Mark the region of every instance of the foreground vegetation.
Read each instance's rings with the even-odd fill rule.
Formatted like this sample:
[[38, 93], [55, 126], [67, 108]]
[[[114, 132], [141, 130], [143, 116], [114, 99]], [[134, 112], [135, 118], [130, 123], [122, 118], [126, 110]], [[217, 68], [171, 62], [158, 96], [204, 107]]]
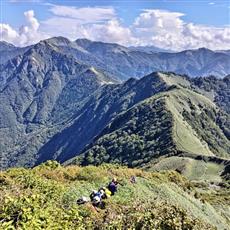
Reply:
[[[97, 167], [93, 166], [82, 167], [74, 166], [62, 167], [57, 162], [49, 161], [41, 165], [32, 169], [14, 168], [0, 174], [0, 229], [113, 229], [228, 229], [229, 223], [228, 217], [221, 212], [222, 207], [228, 210], [229, 206], [225, 189], [221, 190], [222, 194], [214, 193], [207, 188], [208, 192], [201, 191], [199, 187], [204, 185], [190, 183], [186, 178], [173, 171], [167, 171], [159, 173], [153, 172], [147, 172], [137, 169], [130, 169], [115, 165], [102, 165]], [[107, 184], [113, 176], [117, 177], [121, 184], [116, 195], [106, 200], [105, 209], [95, 209], [90, 203], [80, 206], [76, 204], [76, 200], [83, 195], [88, 196], [92, 190]], [[138, 182], [134, 184], [129, 182], [130, 176], [136, 176]]]

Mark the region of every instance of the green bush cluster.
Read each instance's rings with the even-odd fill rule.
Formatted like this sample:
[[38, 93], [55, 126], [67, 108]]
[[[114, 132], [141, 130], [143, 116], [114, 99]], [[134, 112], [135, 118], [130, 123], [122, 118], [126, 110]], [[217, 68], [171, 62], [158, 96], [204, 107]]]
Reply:
[[[96, 230], [97, 229], [143, 229], [147, 230], [151, 229], [158, 230], [195, 230], [204, 229], [208, 230], [215, 229], [211, 225], [202, 223], [202, 222], [190, 216], [182, 209], [177, 206], [164, 202], [151, 203], [151, 207], [144, 205], [141, 203], [135, 202], [132, 208], [126, 209], [122, 207], [119, 210], [119, 212], [113, 211], [117, 209], [109, 209], [103, 219], [94, 219], [97, 226]], [[109, 227], [109, 228], [105, 227], [105, 222]], [[114, 220], [113, 216], [117, 216]]]

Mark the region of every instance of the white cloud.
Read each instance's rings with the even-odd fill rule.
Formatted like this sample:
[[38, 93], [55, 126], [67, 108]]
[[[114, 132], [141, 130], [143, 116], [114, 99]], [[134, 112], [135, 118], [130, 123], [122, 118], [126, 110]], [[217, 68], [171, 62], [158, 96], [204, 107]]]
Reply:
[[[62, 35], [67, 37], [70, 39], [74, 40], [78, 38], [85, 38], [93, 40], [108, 42], [119, 43], [125, 45], [129, 45], [135, 41], [135, 38], [132, 37], [131, 30], [122, 26], [119, 21], [120, 20], [114, 19], [110, 20], [105, 23], [82, 24], [80, 20], [70, 18], [58, 17], [53, 17], [42, 23], [44, 32], [48, 33], [52, 36]], [[66, 25], [68, 25], [68, 30], [66, 30]]]
[[37, 31], [39, 27], [39, 23], [37, 19], [35, 18], [34, 11], [32, 10], [28, 11], [27, 10], [24, 14], [29, 25], [33, 31]]
[[129, 28], [123, 27], [117, 19], [113, 19], [104, 24], [100, 24], [88, 25], [84, 26], [84, 32], [83, 37], [90, 39], [108, 42], [117, 43], [125, 45], [129, 45], [134, 43], [136, 39], [132, 35], [131, 31]]
[[144, 10], [144, 12], [139, 15], [136, 19], [133, 25], [132, 30], [135, 36], [139, 38], [140, 45], [148, 45], [153, 43], [154, 41], [154, 45], [161, 46], [165, 45], [164, 46], [168, 48], [173, 45], [175, 38], [175, 34], [180, 34], [183, 29], [184, 22], [179, 18], [185, 14], [174, 12], [170, 12], [162, 10]]
[[149, 45], [154, 45], [162, 48], [178, 50], [189, 49], [193, 48], [206, 47], [212, 49], [230, 49], [230, 44], [229, 39], [230, 27], [222, 28], [218, 28], [210, 26], [199, 25], [191, 23], [187, 23], [180, 18], [184, 16], [184, 14], [176, 12], [172, 12], [161, 10], [146, 10], [138, 16], [134, 22], [132, 30], [134, 34], [139, 40], [140, 44]]
[[135, 40], [132, 36], [130, 29], [121, 25], [120, 21], [117, 17], [114, 8], [108, 7], [104, 8], [96, 7], [87, 7], [82, 8], [63, 6], [53, 5], [49, 4], [50, 10], [54, 15], [54, 16], [40, 23], [44, 32], [52, 35], [53, 36], [62, 35], [74, 40], [77, 38], [87, 38], [93, 40], [98, 40], [108, 42], [114, 42], [128, 45]]
[[141, 15], [135, 19], [134, 26], [138, 29], [145, 28], [149, 29], [150, 28], [152, 29], [154, 33], [157, 33], [158, 31], [163, 29], [169, 31], [169, 32], [180, 29], [183, 25], [183, 21], [179, 18], [184, 15], [184, 14], [176, 12], [170, 12], [162, 10], [155, 10], [147, 9], [149, 10], [144, 10], [144, 12], [140, 14]]
[[55, 5], [51, 5], [50, 11], [55, 15], [58, 16], [64, 17], [77, 19], [77, 20], [82, 22], [83, 23], [93, 23], [100, 22], [113, 19], [116, 16], [115, 11], [113, 8], [109, 7], [105, 8], [97, 7], [86, 7], [80, 8], [67, 6]]
[[2, 40], [5, 40], [9, 42], [14, 43], [14, 42], [18, 37], [18, 33], [8, 24], [0, 24], [0, 29], [1, 27], [0, 33], [0, 37], [1, 35]]
[[24, 14], [27, 24], [20, 27], [18, 31], [7, 24], [0, 24], [1, 29], [0, 34], [1, 39], [9, 42], [19, 46], [29, 45], [37, 42], [42, 39], [47, 37], [42, 33], [38, 31], [40, 25], [38, 21], [35, 17], [33, 9], [28, 11], [24, 12]]
[[65, 36], [72, 40], [79, 38], [87, 38], [92, 40], [96, 40], [119, 43], [126, 46], [133, 45], [153, 45], [162, 48], [177, 50], [205, 47], [212, 49], [230, 49], [230, 27], [217, 27], [200, 25], [192, 23], [188, 23], [183, 20], [184, 14], [179, 12], [172, 12], [164, 10], [149, 9], [143, 10], [130, 26], [124, 26], [119, 18], [117, 17], [114, 9], [110, 7], [104, 8], [97, 7], [91, 8], [80, 8], [64, 6], [59, 6], [48, 4], [53, 15], [46, 20], [40, 22], [36, 19], [33, 10], [23, 13], [28, 24], [21, 26], [18, 31], [7, 24], [1, 24], [1, 37], [7, 41], [19, 45], [26, 45], [35, 43], [44, 38], [55, 36]]

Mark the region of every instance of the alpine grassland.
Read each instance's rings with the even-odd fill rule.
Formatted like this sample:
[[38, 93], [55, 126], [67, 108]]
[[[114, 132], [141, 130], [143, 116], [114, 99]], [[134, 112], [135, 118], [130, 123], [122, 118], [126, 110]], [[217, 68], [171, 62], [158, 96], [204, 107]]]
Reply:
[[[42, 229], [160, 229], [186, 230], [191, 229], [229, 229], [230, 220], [228, 212], [229, 208], [229, 184], [224, 180], [215, 187], [221, 187], [221, 190], [209, 185], [202, 181], [191, 181], [177, 172], [173, 171], [149, 172], [138, 169], [132, 169], [114, 164], [103, 164], [99, 166], [89, 166], [83, 167], [72, 165], [64, 167], [54, 161], [48, 161], [38, 166], [30, 169], [20, 168], [12, 168], [0, 173], [0, 229], [8, 230], [13, 229], [27, 230]], [[97, 189], [108, 184], [112, 177], [117, 177], [119, 183], [118, 190], [116, 194], [105, 200], [105, 208], [95, 208], [90, 202], [80, 205], [76, 204], [77, 199], [82, 196], [88, 197], [93, 189]], [[136, 183], [130, 183], [130, 177], [136, 176]]]

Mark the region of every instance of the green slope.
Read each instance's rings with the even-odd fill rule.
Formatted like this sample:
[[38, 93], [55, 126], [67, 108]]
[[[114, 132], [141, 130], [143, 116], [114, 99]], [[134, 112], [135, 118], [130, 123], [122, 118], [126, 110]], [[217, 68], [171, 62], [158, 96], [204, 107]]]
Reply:
[[[65, 80], [59, 89], [54, 83], [50, 82], [51, 91], [46, 87], [41, 101], [36, 93], [35, 102], [27, 101], [28, 106], [22, 104], [26, 101], [22, 98], [33, 98], [34, 94], [29, 95], [23, 93], [20, 97], [19, 107], [23, 108], [23, 119], [17, 119], [7, 108], [3, 102], [0, 113], [3, 119], [0, 135], [1, 145], [0, 150], [4, 160], [0, 167], [4, 168], [16, 166], [24, 166], [31, 167], [50, 159], [64, 162], [80, 154], [86, 153], [88, 159], [83, 159], [83, 164], [99, 164], [103, 162], [117, 162], [131, 166], [142, 166], [161, 155], [175, 155], [179, 151], [190, 153], [206, 155], [213, 155], [228, 158], [230, 150], [229, 144], [230, 134], [230, 115], [221, 110], [210, 100], [198, 91], [188, 78], [170, 73], [153, 73], [140, 79], [131, 79], [121, 84], [111, 84], [111, 79], [98, 70], [77, 64], [59, 53], [60, 59], [54, 66], [60, 69], [59, 78]], [[19, 84], [12, 84], [17, 88], [10, 88], [6, 91], [12, 96], [4, 97], [4, 101], [16, 96], [14, 92], [19, 92], [23, 86]], [[71, 76], [66, 73], [64, 63], [74, 70]], [[42, 117], [49, 116], [37, 124], [35, 117]], [[54, 96], [53, 91], [59, 91], [57, 97]], [[45, 61], [39, 63], [45, 68]], [[31, 61], [36, 53], [32, 52]], [[37, 109], [36, 102], [42, 109]], [[6, 126], [5, 120], [10, 121]], [[28, 93], [35, 92], [29, 89]], [[56, 59], [48, 65], [51, 66]], [[44, 51], [44, 46], [39, 46]], [[7, 117], [5, 111], [9, 111]], [[46, 111], [45, 107], [50, 109]], [[42, 92], [39, 87], [38, 91]], [[26, 109], [29, 105], [30, 109]]]
[[151, 168], [151, 170], [155, 171], [166, 170], [175, 170], [181, 173], [185, 176], [191, 180], [197, 181], [201, 181], [205, 182], [206, 181], [210, 183], [217, 183], [222, 182], [222, 174], [226, 166], [224, 163], [213, 162], [209, 161], [194, 159], [188, 157], [174, 156], [170, 156], [172, 157], [163, 158], [158, 160], [154, 165], [152, 163]]
[[[62, 167], [54, 162], [48, 162], [33, 169], [14, 168], [0, 174], [0, 229], [25, 229], [29, 230], [36, 229], [160, 229], [181, 229], [185, 230], [190, 229], [229, 229], [230, 220], [225, 212], [229, 207], [229, 200], [224, 200], [228, 195], [228, 191], [223, 188], [221, 191], [216, 191], [211, 188], [205, 188], [201, 191], [198, 184], [193, 184], [176, 172], [170, 171], [158, 173], [147, 172], [137, 169], [130, 169], [114, 165], [104, 165], [97, 167], [93, 166], [83, 167], [74, 166]], [[76, 199], [83, 195], [88, 196], [91, 191], [107, 184], [113, 176], [117, 177], [121, 184], [116, 195], [105, 201], [105, 209], [99, 209], [95, 211], [91, 204], [82, 205], [80, 206], [76, 205]], [[131, 184], [129, 180], [131, 176], [136, 176], [137, 180], [137, 184]]]
[[220, 122], [216, 122], [220, 118], [219, 114], [222, 113], [214, 103], [204, 96], [191, 90], [186, 86], [187, 82], [183, 79], [179, 82], [174, 80], [171, 76], [161, 75], [168, 84], [178, 84], [170, 87], [168, 91], [159, 93], [135, 105], [128, 110], [118, 115], [94, 140], [83, 152], [80, 156], [73, 160], [73, 163], [79, 163], [83, 165], [92, 164], [100, 164], [104, 162], [121, 163], [132, 167], [139, 166], [144, 166], [156, 158], [163, 155], [168, 156], [173, 155], [177, 155], [182, 152], [200, 155], [216, 156], [229, 158], [230, 142], [221, 126]]
[[219, 106], [228, 113], [230, 113], [230, 75], [226, 75], [223, 79], [219, 79], [214, 76], [204, 77], [200, 77], [191, 79], [191, 82], [193, 86], [194, 87], [203, 93], [204, 93], [210, 98]]
[[[177, 86], [175, 90], [168, 92], [167, 102], [167, 107], [173, 116], [173, 138], [178, 150], [197, 154], [208, 155], [215, 155], [223, 157], [228, 157], [228, 153], [230, 152], [230, 142], [225, 131], [218, 120], [222, 113], [218, 107], [211, 100], [200, 93], [192, 90], [190, 82], [187, 79], [170, 74], [166, 74], [160, 73], [160, 75], [167, 84], [173, 86]], [[227, 129], [230, 127], [227, 127], [230, 124], [225, 124]], [[229, 118], [229, 115], [225, 114]]]
[[196, 122], [185, 118], [184, 115], [185, 112], [190, 115], [193, 111], [191, 106], [197, 107], [193, 110], [197, 113], [200, 113], [204, 106], [210, 107], [213, 106], [208, 100], [202, 96], [198, 94], [193, 93], [192, 91], [181, 88], [169, 93], [171, 94], [169, 96], [167, 99], [167, 106], [173, 116], [173, 138], [176, 145], [177, 149], [182, 151], [194, 153], [198, 153], [206, 155], [210, 155], [214, 154], [210, 151], [209, 147], [205, 141], [199, 137], [196, 131], [198, 127], [194, 127], [189, 124]]

